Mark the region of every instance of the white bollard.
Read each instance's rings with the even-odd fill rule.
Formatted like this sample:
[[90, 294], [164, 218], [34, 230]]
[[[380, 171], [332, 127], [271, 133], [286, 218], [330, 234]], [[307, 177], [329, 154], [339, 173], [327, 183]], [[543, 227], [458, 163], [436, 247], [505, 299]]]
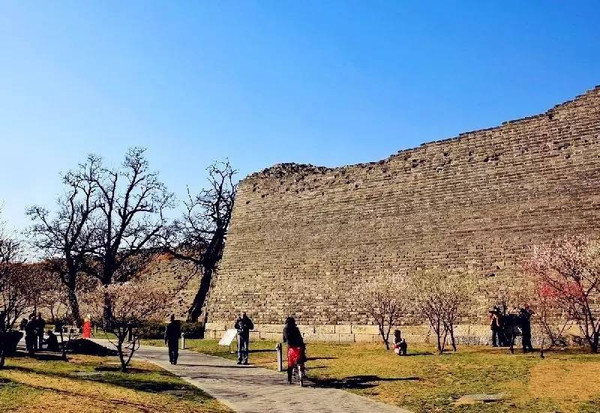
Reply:
[[185, 349], [186, 347], [185, 340], [185, 336], [183, 332], [181, 334], [181, 349]]

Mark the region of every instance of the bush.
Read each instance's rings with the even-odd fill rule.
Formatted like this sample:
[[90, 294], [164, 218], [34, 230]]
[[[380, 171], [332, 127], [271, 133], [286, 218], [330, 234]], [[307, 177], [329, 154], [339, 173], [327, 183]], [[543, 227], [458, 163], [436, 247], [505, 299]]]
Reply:
[[200, 339], [204, 338], [204, 324], [195, 322], [183, 322], [182, 325], [182, 331], [186, 338]]
[[160, 322], [152, 321], [147, 321], [137, 328], [140, 337], [148, 339], [159, 339], [164, 338], [165, 331], [166, 327], [166, 324]]
[[14, 355], [16, 352], [17, 346], [19, 342], [23, 336], [23, 333], [19, 331], [9, 331], [4, 333], [0, 333], [0, 346], [2, 346], [4, 350], [7, 355]]
[[[166, 327], [166, 323], [147, 321], [138, 327], [138, 333], [140, 337], [147, 339], [160, 339], [164, 338]], [[181, 328], [186, 338], [200, 339], [204, 337], [204, 326], [202, 323], [188, 322], [182, 322]]]

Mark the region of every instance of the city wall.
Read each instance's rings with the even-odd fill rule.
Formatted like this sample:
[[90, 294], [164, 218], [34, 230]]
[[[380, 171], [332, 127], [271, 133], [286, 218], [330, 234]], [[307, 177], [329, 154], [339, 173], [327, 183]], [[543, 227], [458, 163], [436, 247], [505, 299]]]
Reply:
[[[221, 266], [209, 297], [207, 335], [220, 336], [242, 310], [246, 310], [258, 326], [254, 337], [278, 338], [286, 315], [295, 315], [307, 339], [342, 341], [377, 341], [377, 334], [358, 299], [366, 286], [388, 276], [436, 267], [474, 273], [486, 284], [505, 283], [519, 276], [521, 262], [529, 255], [531, 246], [568, 234], [595, 234], [600, 227], [600, 86], [571, 101], [558, 105], [542, 114], [504, 123], [499, 127], [464, 133], [452, 139], [423, 144], [419, 147], [401, 151], [382, 161], [334, 168], [292, 164], [281, 164], [249, 176], [240, 183], [229, 234]], [[492, 304], [482, 292], [480, 317], [466, 320], [459, 326], [459, 339], [464, 342], [485, 343], [489, 335], [486, 307]], [[403, 330], [411, 339], [422, 340], [431, 334], [426, 326], [404, 326]]]

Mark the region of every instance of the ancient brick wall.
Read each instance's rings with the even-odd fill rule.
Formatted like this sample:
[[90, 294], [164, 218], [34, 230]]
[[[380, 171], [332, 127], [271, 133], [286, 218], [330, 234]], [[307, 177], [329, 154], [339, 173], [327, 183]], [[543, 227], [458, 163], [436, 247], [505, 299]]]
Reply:
[[381, 275], [407, 273], [416, 269], [438, 267], [474, 272], [483, 278], [515, 274], [530, 246], [564, 234], [597, 232], [600, 226], [600, 86], [582, 96], [553, 108], [543, 114], [505, 123], [498, 127], [462, 134], [452, 139], [428, 143], [414, 149], [404, 150], [380, 162], [335, 168], [327, 168], [290, 164], [279, 165], [249, 176], [241, 182], [222, 264], [209, 299], [209, 321], [230, 323], [240, 310], [247, 310], [258, 324], [279, 324], [288, 314], [294, 314], [301, 324], [314, 326], [370, 324], [357, 299], [365, 286]]

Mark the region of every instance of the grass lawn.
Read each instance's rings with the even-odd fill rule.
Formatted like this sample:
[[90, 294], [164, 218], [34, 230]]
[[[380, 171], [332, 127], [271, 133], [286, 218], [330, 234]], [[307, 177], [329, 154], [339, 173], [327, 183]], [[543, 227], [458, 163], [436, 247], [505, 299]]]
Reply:
[[8, 358], [5, 368], [0, 371], [0, 412], [83, 412], [87, 413], [112, 411], [119, 412], [227, 412], [231, 411], [200, 390], [152, 364], [134, 361], [130, 373], [121, 373], [118, 369], [118, 359], [114, 357], [104, 357], [72, 355], [69, 362], [58, 360], [39, 360], [23, 356]]
[[[551, 352], [542, 360], [538, 353], [524, 354], [517, 352], [512, 356], [507, 349], [459, 346], [458, 353], [448, 353], [441, 356], [436, 355], [433, 346], [422, 345], [409, 347], [409, 357], [398, 357], [392, 351], [386, 352], [382, 345], [368, 344], [346, 344], [309, 343], [307, 348], [308, 362], [308, 375], [321, 386], [341, 388], [388, 403], [404, 407], [417, 412], [550, 412], [600, 412], [600, 355], [593, 355], [572, 350]], [[507, 396], [503, 401], [483, 404], [454, 406], [455, 400], [464, 395], [473, 393], [503, 393]], [[188, 349], [229, 358], [235, 358], [228, 350], [218, 346], [216, 340], [187, 340]], [[275, 353], [259, 353], [250, 354], [251, 364], [276, 369]], [[274, 349], [276, 343], [267, 341], [251, 342], [251, 349]], [[145, 344], [164, 345], [161, 340], [147, 340]]]

